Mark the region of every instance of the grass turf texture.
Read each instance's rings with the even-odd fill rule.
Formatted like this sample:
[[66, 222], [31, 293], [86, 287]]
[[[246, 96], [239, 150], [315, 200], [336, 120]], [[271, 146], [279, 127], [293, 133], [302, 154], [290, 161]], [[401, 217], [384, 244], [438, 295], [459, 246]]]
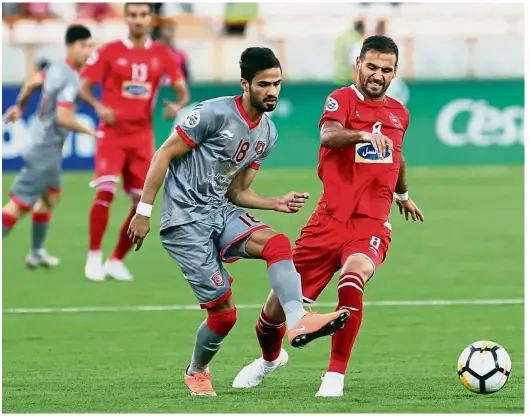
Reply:
[[[258, 388], [248, 391], [231, 390], [231, 383], [240, 368], [260, 355], [253, 328], [260, 310], [240, 309], [238, 323], [211, 366], [218, 398], [190, 398], [183, 382], [183, 372], [190, 359], [196, 328], [204, 318], [204, 311], [166, 311], [29, 315], [3, 314], [3, 412], [141, 412], [193, 413], [266, 412], [350, 413], [355, 412], [523, 412], [523, 305], [407, 306], [368, 306], [346, 379], [344, 399], [316, 399], [314, 395], [328, 362], [330, 339], [322, 339], [299, 351], [288, 347], [290, 363], [267, 379]], [[523, 298], [523, 167], [445, 167], [441, 168], [410, 168], [408, 172], [411, 195], [425, 212], [426, 223], [406, 223], [392, 208], [393, 240], [386, 262], [367, 287], [365, 300], [510, 299]], [[114, 306], [196, 304], [196, 300], [177, 267], [161, 247], [157, 235], [158, 217], [152, 219], [153, 230], [140, 252], [131, 254], [126, 261], [136, 278], [134, 282], [93, 283], [82, 278], [88, 240], [88, 213], [94, 194], [87, 186], [89, 174], [65, 174], [63, 199], [53, 216], [47, 247], [63, 261], [59, 269], [30, 272], [23, 266], [30, 240], [30, 220], [24, 219], [3, 243], [3, 308]], [[512, 375], [505, 389], [491, 396], [477, 396], [465, 390], [456, 375], [456, 361], [465, 345], [483, 338], [498, 342], [508, 350], [513, 362]], [[313, 197], [299, 215], [255, 211], [256, 216], [294, 239], [314, 207], [321, 189], [313, 169], [263, 169], [256, 178], [255, 190], [271, 196], [292, 190], [309, 191]], [[240, 304], [263, 303], [269, 290], [264, 262], [242, 261], [226, 267], [234, 275], [234, 300]], [[128, 200], [120, 195], [114, 203], [104, 245], [105, 254], [110, 254], [128, 209]], [[319, 299], [328, 302], [336, 300], [336, 278]], [[14, 177], [3, 175], [4, 198]]]

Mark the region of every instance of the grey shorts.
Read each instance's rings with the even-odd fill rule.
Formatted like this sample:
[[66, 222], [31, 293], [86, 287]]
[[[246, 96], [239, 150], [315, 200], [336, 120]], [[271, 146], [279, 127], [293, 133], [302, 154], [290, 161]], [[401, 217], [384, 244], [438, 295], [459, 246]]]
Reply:
[[168, 228], [161, 231], [160, 236], [162, 244], [168, 253], [181, 269], [184, 276], [190, 285], [202, 308], [210, 308], [230, 297], [232, 278], [224, 268], [222, 262], [230, 263], [242, 258], [250, 258], [245, 249], [247, 241], [254, 232], [270, 228], [243, 209], [230, 204], [224, 210], [216, 212], [206, 219]]
[[24, 209], [30, 209], [40, 197], [49, 192], [60, 192], [61, 186], [61, 179], [60, 156], [57, 155], [56, 149], [36, 148], [31, 150], [24, 156], [23, 163], [23, 167], [15, 179], [9, 195], [12, 200]]

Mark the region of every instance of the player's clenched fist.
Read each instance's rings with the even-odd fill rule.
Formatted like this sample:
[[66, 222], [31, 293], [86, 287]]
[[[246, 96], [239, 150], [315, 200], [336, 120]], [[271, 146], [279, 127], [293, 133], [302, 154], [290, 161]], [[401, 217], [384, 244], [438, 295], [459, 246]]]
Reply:
[[278, 203], [275, 210], [279, 212], [290, 213], [295, 213], [299, 211], [302, 207], [307, 199], [308, 199], [310, 194], [306, 193], [291, 192], [280, 198], [279, 197]]
[[135, 251], [137, 251], [141, 248], [144, 239], [150, 230], [150, 224], [149, 217], [146, 217], [137, 213], [134, 216], [130, 223], [128, 230], [128, 235], [131, 240], [136, 246]]
[[364, 132], [361, 138], [361, 142], [367, 142], [371, 143], [374, 148], [377, 152], [380, 159], [384, 159], [386, 152], [393, 152], [393, 143], [391, 139], [384, 135]]
[[5, 123], [12, 123], [16, 121], [21, 117], [22, 113], [22, 112], [19, 106], [16, 105], [11, 107], [7, 110], [5, 117]]

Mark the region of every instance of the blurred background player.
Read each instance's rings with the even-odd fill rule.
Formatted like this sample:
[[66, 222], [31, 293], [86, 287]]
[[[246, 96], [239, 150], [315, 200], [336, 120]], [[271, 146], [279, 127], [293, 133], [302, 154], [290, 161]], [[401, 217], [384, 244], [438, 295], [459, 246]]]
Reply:
[[153, 39], [167, 46], [174, 54], [175, 58], [180, 66], [183, 75], [188, 85], [189, 84], [191, 76], [186, 53], [177, 47], [175, 39], [177, 26], [176, 22], [171, 19], [164, 19], [159, 26], [154, 29], [152, 35]]
[[[132, 246], [126, 232], [140, 197], [147, 171], [155, 149], [152, 121], [153, 102], [163, 74], [167, 75], [178, 98], [178, 103], [165, 102], [164, 116], [173, 119], [181, 108], [189, 102], [189, 94], [179, 63], [167, 46], [152, 41], [148, 35], [151, 30], [152, 17], [150, 3], [126, 3], [124, 7], [125, 19], [129, 29], [129, 37], [105, 44], [91, 57], [83, 70], [80, 91], [82, 98], [93, 106], [101, 120], [99, 129], [100, 139], [97, 144], [95, 158], [95, 178], [90, 185], [96, 188], [96, 196], [90, 212], [89, 224], [90, 228], [89, 249], [85, 267], [85, 275], [89, 280], [102, 281], [107, 276], [120, 280], [131, 280], [133, 277], [122, 261]], [[120, 176], [122, 177], [124, 190], [131, 198], [132, 206], [122, 226], [117, 244], [109, 259], [103, 264], [101, 245], [108, 224], [110, 209]], [[102, 83], [102, 101], [98, 100], [91, 90], [92, 84]]]
[[300, 347], [319, 337], [331, 334], [343, 325], [350, 315], [346, 309], [323, 315], [306, 313], [303, 306], [300, 278], [292, 262], [291, 243], [286, 235], [277, 233], [243, 208], [251, 208], [296, 214], [309, 196], [303, 193], [291, 192], [282, 197], [266, 197], [259, 195], [250, 188], [260, 166], [274, 148], [278, 135], [272, 120], [263, 114], [275, 110], [280, 91], [282, 76], [280, 62], [269, 48], [248, 48], [241, 54], [241, 85], [244, 91], [242, 96], [229, 96], [201, 102], [195, 109], [157, 151], [150, 168], [137, 212], [131, 223], [129, 234], [139, 250], [150, 228], [149, 220], [156, 195], [164, 182], [160, 232], [162, 244], [168, 253], [180, 267], [201, 305], [208, 313], [207, 318], [199, 327], [191, 362], [184, 375], [185, 382], [192, 395], [215, 396], [208, 365], [236, 322], [236, 309], [231, 290], [231, 278], [221, 262], [230, 263], [242, 258], [262, 259], [267, 262], [269, 281], [287, 323], [280, 330], [287, 333], [291, 346]]
[[75, 113], [79, 82], [79, 71], [92, 52], [91, 32], [85, 26], [73, 25], [68, 28], [65, 35], [66, 51], [66, 60], [55, 63], [48, 67], [46, 75], [40, 71], [32, 75], [25, 83], [17, 99], [17, 103], [6, 112], [5, 122], [10, 123], [17, 121], [22, 115], [27, 102], [33, 91], [42, 86], [43, 91], [39, 105], [37, 122], [34, 133], [24, 157], [24, 166], [17, 176], [9, 194], [10, 200], [2, 209], [2, 225], [3, 239], [12, 230], [18, 220], [28, 212], [32, 212], [31, 250], [26, 259], [26, 264], [29, 268], [52, 267], [59, 265], [59, 259], [48, 254], [44, 248], [44, 244], [53, 208], [59, 200], [61, 189], [61, 162], [63, 145], [70, 131], [78, 132], [96, 136], [95, 131], [76, 122]]
[[[344, 377], [353, 345], [360, 328], [362, 318], [364, 286], [384, 260], [391, 240], [391, 226], [388, 220], [394, 195], [404, 218], [423, 221], [423, 214], [409, 197], [405, 176], [405, 161], [402, 155], [402, 142], [409, 123], [409, 111], [399, 103], [385, 94], [397, 71], [398, 49], [392, 38], [377, 36], [368, 37], [364, 42], [356, 66], [359, 76], [356, 84], [336, 90], [328, 96], [323, 115], [319, 123], [321, 148], [319, 154], [318, 175], [324, 186], [324, 191], [315, 211], [302, 231], [293, 251], [294, 264], [301, 275], [304, 299], [312, 304], [340, 268], [342, 272], [338, 282], [338, 309], [350, 309], [351, 317], [344, 328], [333, 335], [330, 363], [316, 397], [334, 397], [343, 395]], [[282, 323], [284, 318], [275, 293], [271, 293], [256, 327], [259, 342], [262, 349], [262, 357], [245, 367], [235, 378], [233, 386], [237, 388], [249, 388], [258, 385], [264, 377], [281, 365], [282, 355], [280, 331], [274, 326]], [[263, 332], [263, 318], [272, 325]], [[343, 172], [353, 172], [349, 176]]]

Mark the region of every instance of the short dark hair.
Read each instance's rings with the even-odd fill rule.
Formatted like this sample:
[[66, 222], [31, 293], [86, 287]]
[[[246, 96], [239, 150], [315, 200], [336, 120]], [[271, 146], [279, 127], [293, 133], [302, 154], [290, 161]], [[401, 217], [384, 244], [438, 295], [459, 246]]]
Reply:
[[251, 83], [257, 72], [272, 68], [281, 68], [280, 62], [271, 49], [263, 47], [251, 47], [242, 52], [240, 60], [241, 77]]
[[145, 5], [149, 8], [149, 12], [152, 13], [152, 4], [150, 3], [140, 3], [128, 2], [124, 4], [124, 12], [126, 15], [128, 11], [128, 7], [131, 5]]
[[91, 33], [89, 29], [85, 26], [81, 25], [70, 25], [67, 29], [65, 36], [65, 41], [66, 45], [70, 45], [80, 40], [85, 40], [91, 38]]
[[360, 58], [362, 59], [366, 56], [367, 52], [372, 50], [381, 53], [390, 53], [396, 55], [396, 64], [399, 57], [399, 53], [398, 48], [395, 42], [390, 38], [386, 36], [380, 35], [375, 35], [367, 38], [363, 42], [360, 54]]

